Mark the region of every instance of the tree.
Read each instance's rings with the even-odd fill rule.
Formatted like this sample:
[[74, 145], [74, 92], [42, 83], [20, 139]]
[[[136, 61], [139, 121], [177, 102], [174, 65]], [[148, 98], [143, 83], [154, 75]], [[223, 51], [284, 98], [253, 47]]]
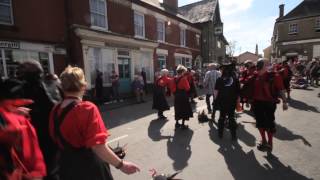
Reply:
[[237, 45], [237, 41], [229, 41], [228, 44], [229, 44], [226, 49], [226, 52], [229, 57], [233, 57], [235, 53]]

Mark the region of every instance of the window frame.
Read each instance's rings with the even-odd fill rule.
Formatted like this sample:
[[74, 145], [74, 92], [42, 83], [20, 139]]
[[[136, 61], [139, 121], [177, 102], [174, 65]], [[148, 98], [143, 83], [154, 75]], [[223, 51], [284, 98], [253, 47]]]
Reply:
[[[158, 54], [157, 57], [157, 59], [160, 69], [166, 68], [167, 66], [167, 55], [162, 54]], [[164, 62], [163, 66], [164, 64], [164, 67], [160, 67], [160, 61], [163, 61]]]
[[[160, 42], [165, 42], [165, 41], [166, 35], [165, 37], [166, 33], [165, 26], [165, 21], [158, 19], [157, 22], [157, 40]], [[161, 25], [163, 35], [162, 39], [158, 36], [161, 34], [158, 34], [162, 32], [159, 31], [159, 23], [162, 23], [162, 27]]]
[[186, 29], [182, 28], [180, 30], [180, 46], [185, 47], [186, 47]]
[[298, 24], [296, 23], [290, 23], [289, 26], [289, 30], [288, 34], [291, 35], [298, 34], [299, 30], [298, 29]]
[[[145, 38], [145, 17], [143, 13], [136, 11], [134, 11], [134, 36], [137, 38]], [[142, 36], [139, 34], [137, 34], [136, 29], [136, 25], [135, 21], [136, 23], [135, 17], [136, 19], [136, 15], [141, 16], [142, 18], [143, 31], [142, 34], [143, 32]]]
[[8, 26], [13, 25], [14, 25], [13, 10], [12, 0], [9, 0], [9, 4], [3, 3], [0, 2], [0, 4], [5, 6], [5, 5], [10, 7], [10, 23], [8, 23], [0, 21], [0, 25], [10, 25]]
[[[94, 1], [94, 0], [90, 0], [89, 3], [90, 19], [90, 27], [94, 29], [106, 31], [108, 30], [108, 20], [107, 5], [107, 0], [95, 0], [97, 1], [104, 1], [105, 13], [106, 14], [103, 14], [99, 12], [92, 12], [91, 7], [92, 1]], [[99, 25], [94, 25], [92, 19], [92, 13], [96, 14], [97, 15], [103, 15], [105, 18], [104, 17], [105, 21], [105, 27], [97, 26]]]

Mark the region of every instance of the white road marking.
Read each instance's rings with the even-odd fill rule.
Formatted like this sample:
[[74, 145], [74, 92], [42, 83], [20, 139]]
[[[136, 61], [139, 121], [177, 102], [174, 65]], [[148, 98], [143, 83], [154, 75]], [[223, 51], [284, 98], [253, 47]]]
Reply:
[[109, 144], [113, 142], [118, 141], [122, 139], [127, 138], [129, 135], [126, 134], [126, 135], [121, 136], [111, 140], [106, 143]]

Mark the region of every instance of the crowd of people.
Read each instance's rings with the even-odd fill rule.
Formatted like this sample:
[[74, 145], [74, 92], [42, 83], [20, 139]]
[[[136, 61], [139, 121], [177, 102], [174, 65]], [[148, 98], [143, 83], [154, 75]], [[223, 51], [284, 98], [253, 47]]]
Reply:
[[[105, 125], [98, 108], [94, 103], [82, 100], [87, 88], [84, 72], [81, 68], [68, 66], [59, 77], [51, 74], [44, 76], [42, 66], [38, 61], [30, 60], [19, 65], [16, 78], [1, 80], [0, 87], [0, 179], [9, 180], [21, 179], [34, 180], [38, 179], [57, 180], [85, 180], [89, 179], [104, 180], [113, 179], [109, 166], [113, 166], [127, 174], [132, 174], [139, 171], [139, 167], [134, 163], [124, 160], [117, 156], [107, 144], [109, 133]], [[311, 85], [318, 85], [319, 71], [319, 60], [314, 60], [307, 64], [286, 61], [276, 64], [271, 64], [267, 59], [261, 58], [255, 63], [249, 60], [239, 67], [235, 63], [209, 64], [208, 69], [204, 76], [202, 85], [205, 90], [205, 99], [208, 113], [214, 122], [217, 109], [220, 113], [217, 124], [219, 138], [223, 138], [225, 126], [227, 124], [233, 140], [237, 139], [235, 111], [240, 105], [250, 107], [256, 121], [256, 125], [261, 137], [261, 142], [257, 145], [258, 150], [271, 152], [273, 148], [273, 136], [276, 131], [275, 120], [275, 112], [278, 104], [282, 102], [282, 109], [287, 111], [288, 107], [287, 101], [290, 97], [290, 82], [293, 76], [306, 77]], [[167, 99], [169, 95], [174, 95], [174, 109], [175, 129], [184, 130], [190, 128], [186, 123], [194, 115], [192, 106], [197, 103], [193, 100], [198, 96], [197, 85], [201, 80], [198, 74], [182, 65], [177, 65], [175, 76], [170, 76], [168, 69], [163, 69], [155, 78], [152, 109], [157, 110], [159, 120], [166, 119], [164, 112], [170, 109]], [[146, 90], [144, 85], [146, 81], [143, 75], [135, 77], [132, 86], [138, 102], [144, 102], [143, 95]], [[113, 71], [111, 79], [115, 100], [119, 100], [119, 76]], [[95, 96], [102, 97], [101, 87], [97, 84], [102, 84], [102, 73], [97, 73]]]

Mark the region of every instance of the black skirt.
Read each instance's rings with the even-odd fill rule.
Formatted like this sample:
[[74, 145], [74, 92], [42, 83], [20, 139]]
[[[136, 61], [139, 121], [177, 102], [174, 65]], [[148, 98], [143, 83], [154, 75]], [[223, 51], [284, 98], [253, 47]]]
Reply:
[[165, 91], [163, 87], [155, 87], [153, 95], [153, 102], [152, 109], [155, 109], [161, 111], [165, 111], [170, 109], [170, 108], [166, 99], [165, 95]]
[[105, 163], [90, 149], [80, 148], [82, 149], [70, 150], [63, 150], [61, 154], [59, 165], [59, 170], [60, 180], [113, 180], [113, 178], [110, 171], [109, 165]]
[[259, 128], [263, 128], [269, 131], [275, 131], [275, 117], [276, 103], [272, 102], [262, 101], [254, 101], [253, 104], [253, 110], [256, 121], [256, 127]]
[[193, 117], [193, 113], [191, 105], [189, 101], [188, 95], [186, 91], [180, 90], [177, 89], [176, 94], [175, 92], [174, 104], [175, 116], [175, 120], [181, 120], [179, 119], [189, 120], [190, 117]]

